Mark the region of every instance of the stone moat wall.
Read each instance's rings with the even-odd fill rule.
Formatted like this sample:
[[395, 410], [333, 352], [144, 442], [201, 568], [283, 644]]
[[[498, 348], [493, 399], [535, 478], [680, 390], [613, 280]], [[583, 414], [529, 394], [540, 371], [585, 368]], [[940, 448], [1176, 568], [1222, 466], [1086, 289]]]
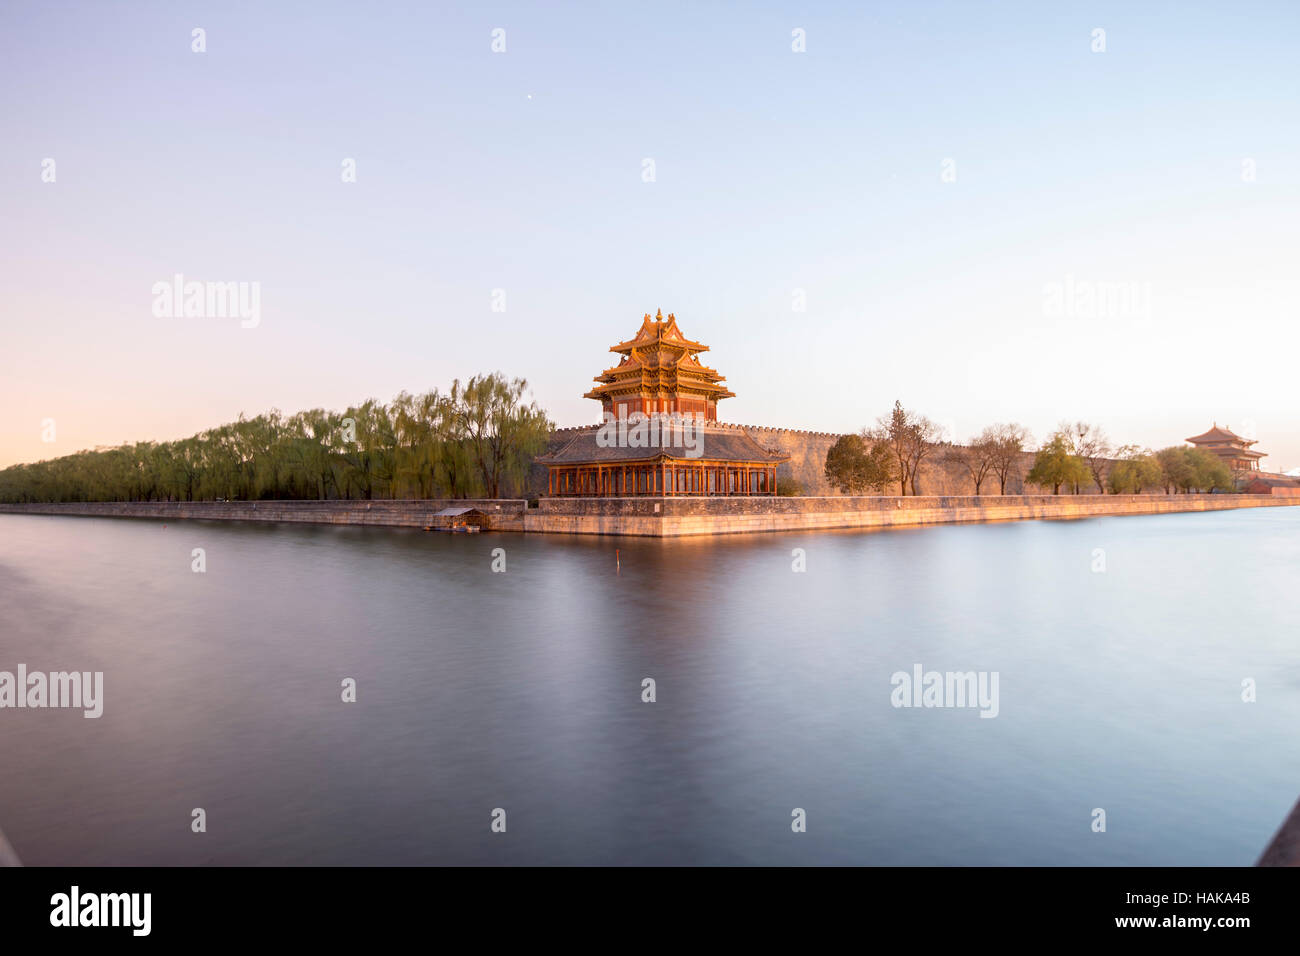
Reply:
[[435, 524], [434, 513], [449, 507], [470, 507], [486, 512], [488, 526], [494, 530], [523, 530], [524, 500], [496, 499], [429, 499], [425, 500], [377, 500], [178, 502], [102, 502], [35, 504], [0, 504], [0, 513], [146, 518], [169, 520], [227, 520], [424, 528]]
[[1011, 495], [898, 497], [544, 498], [532, 509], [522, 500], [170, 502], [24, 504], [0, 504], [0, 513], [139, 518], [159, 520], [227, 520], [424, 528], [435, 525], [434, 513], [445, 507], [474, 507], [487, 514], [487, 530], [670, 537], [696, 535], [850, 528], [865, 529], [976, 522], [1198, 512], [1241, 508], [1300, 506], [1300, 498], [1259, 495]]
[[882, 497], [700, 498], [541, 499], [540, 506], [525, 513], [525, 530], [572, 533], [645, 535], [663, 537], [710, 534], [855, 528], [863, 529], [959, 523], [1039, 519], [1070, 519], [1107, 516], [1141, 515], [1300, 505], [1300, 500], [1261, 495], [1160, 495], [1023, 495]]

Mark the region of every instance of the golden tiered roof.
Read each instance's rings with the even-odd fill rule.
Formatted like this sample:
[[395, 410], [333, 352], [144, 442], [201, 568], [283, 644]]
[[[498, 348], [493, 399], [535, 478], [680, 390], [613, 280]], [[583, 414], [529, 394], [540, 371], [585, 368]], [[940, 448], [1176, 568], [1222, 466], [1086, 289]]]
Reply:
[[624, 356], [617, 365], [607, 369], [593, 379], [598, 385], [583, 396], [605, 402], [610, 401], [616, 395], [660, 395], [686, 392], [716, 400], [735, 396], [722, 383], [726, 378], [699, 362], [697, 354], [708, 350], [708, 346], [688, 339], [682, 334], [672, 313], [665, 319], [659, 310], [653, 320], [647, 312], [637, 333], [632, 339], [611, 346], [610, 351]]

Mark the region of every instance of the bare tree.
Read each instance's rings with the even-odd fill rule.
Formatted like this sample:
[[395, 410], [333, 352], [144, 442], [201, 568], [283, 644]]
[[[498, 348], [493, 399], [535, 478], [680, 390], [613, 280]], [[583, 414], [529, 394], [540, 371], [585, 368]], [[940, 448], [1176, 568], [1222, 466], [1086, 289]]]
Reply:
[[924, 416], [905, 409], [896, 401], [890, 415], [878, 419], [877, 427], [865, 433], [872, 442], [886, 444], [896, 465], [895, 475], [900, 484], [900, 495], [907, 495], [909, 487], [913, 496], [918, 495], [918, 481], [921, 462], [942, 436], [942, 428]]
[[994, 437], [992, 460], [992, 469], [999, 482], [999, 494], [1005, 495], [1008, 481], [1014, 474], [1018, 474], [1021, 458], [1031, 437], [1029, 431], [1021, 425], [1011, 423], [990, 426], [986, 431], [991, 433]]
[[970, 477], [973, 482], [976, 496], [981, 494], [982, 485], [994, 471], [998, 453], [996, 425], [986, 428], [966, 445], [952, 445], [947, 448], [944, 459], [956, 465]]
[[1080, 421], [1071, 425], [1063, 424], [1060, 429], [1071, 436], [1074, 454], [1082, 460], [1097, 486], [1099, 493], [1105, 493], [1106, 487], [1105, 481], [1110, 459], [1114, 452], [1114, 448], [1103, 430], [1098, 426]]

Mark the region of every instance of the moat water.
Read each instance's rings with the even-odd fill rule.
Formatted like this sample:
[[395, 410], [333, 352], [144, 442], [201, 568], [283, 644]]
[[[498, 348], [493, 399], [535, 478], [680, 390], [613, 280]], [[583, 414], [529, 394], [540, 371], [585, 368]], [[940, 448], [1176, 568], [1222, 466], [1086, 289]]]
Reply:
[[[458, 536], [380, 529], [0, 515], [0, 671], [103, 671], [103, 716], [93, 720], [72, 709], [0, 709], [0, 826], [25, 864], [1252, 864], [1300, 794], [1300, 656], [1295, 593], [1300, 577], [1300, 509], [1279, 509], [864, 532], [825, 532], [662, 540], [499, 534]], [[893, 676], [928, 670], [996, 675], [997, 717], [970, 707], [898, 707]], [[193, 809], [206, 811], [206, 833], [191, 832]], [[344, 678], [356, 680], [356, 703], [341, 701]], [[491, 832], [494, 809], [505, 809], [506, 833]], [[806, 833], [791, 832], [794, 809], [806, 812]], [[1093, 832], [1094, 810], [1105, 810], [1106, 832]], [[643, 679], [654, 679], [654, 703], [643, 702]], [[206, 572], [193, 571], [195, 549], [203, 548]], [[1255, 702], [1243, 702], [1243, 681], [1253, 681]]]

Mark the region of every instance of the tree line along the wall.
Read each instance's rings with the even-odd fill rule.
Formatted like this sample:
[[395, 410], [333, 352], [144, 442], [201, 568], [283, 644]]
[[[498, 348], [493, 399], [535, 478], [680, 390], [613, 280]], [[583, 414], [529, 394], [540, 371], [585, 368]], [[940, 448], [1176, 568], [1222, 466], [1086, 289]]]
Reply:
[[1093, 484], [1099, 493], [1121, 494], [1234, 491], [1238, 479], [1219, 458], [1203, 450], [1176, 445], [1155, 452], [1132, 444], [1115, 448], [1101, 427], [1086, 422], [1064, 423], [1040, 445], [1027, 472], [1021, 475], [1021, 464], [1029, 454], [1030, 432], [1018, 423], [990, 425], [963, 446], [942, 441], [942, 431], [936, 423], [896, 402], [890, 414], [858, 433], [841, 436], [826, 454], [824, 477], [843, 494], [883, 493], [896, 487], [898, 495], [919, 495], [919, 478], [924, 461], [939, 462], [970, 478], [977, 496], [996, 484], [998, 494], [1005, 494], [1009, 481], [1019, 479], [1059, 494], [1063, 490], [1076, 493]]
[[370, 399], [340, 412], [316, 408], [287, 416], [276, 410], [230, 423], [178, 441], [137, 443], [0, 469], [0, 502], [24, 502], [495, 497], [519, 493], [525, 486], [529, 463], [545, 446], [554, 424], [535, 402], [525, 400], [527, 382], [496, 373], [454, 382], [447, 392], [401, 393], [389, 404]]

